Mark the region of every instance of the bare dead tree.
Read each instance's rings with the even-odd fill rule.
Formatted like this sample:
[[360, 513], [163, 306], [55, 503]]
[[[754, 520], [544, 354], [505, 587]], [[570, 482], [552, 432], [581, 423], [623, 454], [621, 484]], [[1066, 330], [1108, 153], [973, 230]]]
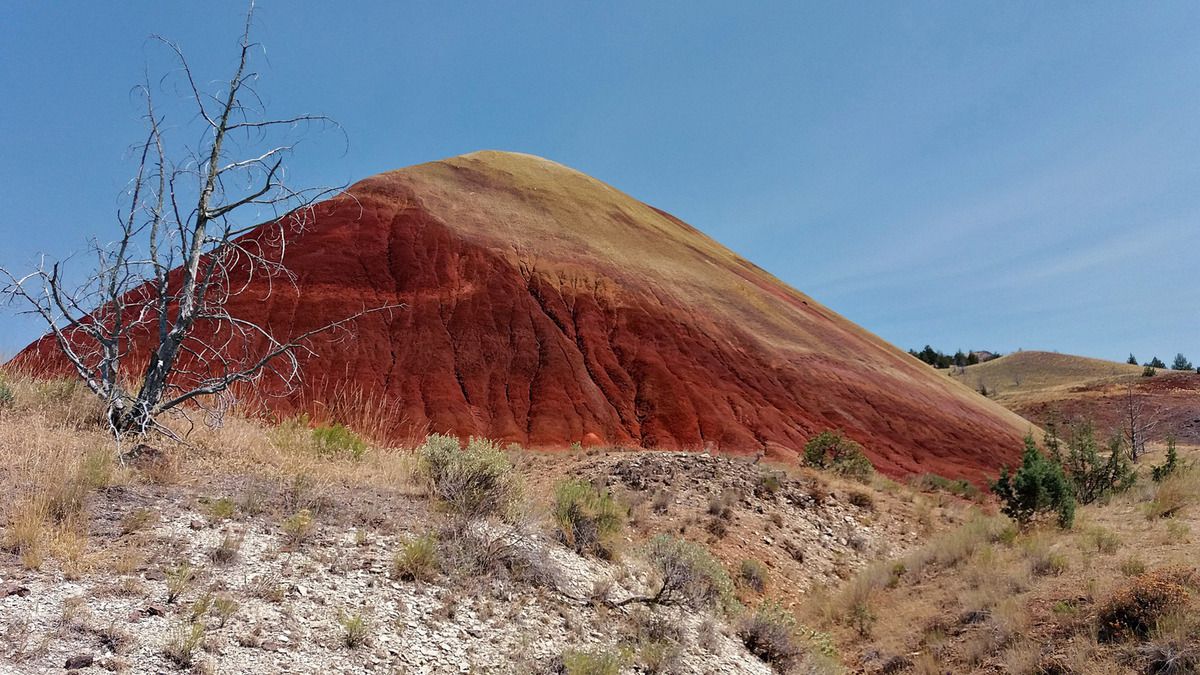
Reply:
[[1145, 453], [1148, 438], [1158, 424], [1156, 417], [1146, 405], [1145, 399], [1135, 393], [1134, 387], [1131, 383], [1127, 388], [1122, 403], [1122, 432], [1128, 444], [1131, 459], [1135, 461]]
[[157, 111], [149, 80], [135, 90], [145, 99], [146, 137], [135, 148], [138, 169], [128, 188], [128, 203], [118, 210], [119, 233], [114, 242], [93, 241], [90, 246], [95, 262], [80, 279], [67, 273], [63, 262], [43, 261], [23, 276], [0, 268], [8, 283], [4, 291], [46, 322], [53, 344], [78, 376], [105, 403], [112, 428], [119, 436], [162, 429], [158, 417], [191, 401], [220, 416], [231, 405], [238, 385], [259, 386], [267, 376], [276, 379], [282, 394], [300, 380], [301, 356], [313, 355], [309, 340], [320, 333], [348, 330], [355, 318], [398, 305], [375, 306], [298, 335], [279, 335], [268, 325], [230, 314], [227, 302], [256, 284], [270, 295], [278, 284], [296, 283], [284, 264], [287, 241], [309, 224], [315, 202], [340, 192], [340, 188], [294, 188], [287, 183], [284, 163], [304, 131], [338, 127], [323, 115], [268, 116], [255, 89], [258, 78], [249, 61], [259, 46], [250, 40], [254, 7], [251, 3], [240, 39], [237, 65], [228, 83], [204, 92], [178, 44], [156, 36], [179, 68], [162, 82], [179, 82], [179, 97], [195, 116], [188, 125], [202, 127], [197, 145], [169, 146], [163, 115]]

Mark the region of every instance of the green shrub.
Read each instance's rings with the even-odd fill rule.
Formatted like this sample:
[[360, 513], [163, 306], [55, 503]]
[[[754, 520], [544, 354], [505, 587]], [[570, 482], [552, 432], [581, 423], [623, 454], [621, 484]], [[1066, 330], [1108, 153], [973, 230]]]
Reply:
[[855, 604], [851, 607], [847, 618], [850, 625], [853, 626], [860, 637], [866, 639], [871, 637], [872, 629], [877, 619], [875, 614], [869, 601], [864, 601]]
[[1148, 365], [1143, 368], [1142, 377], [1152, 377], [1156, 376], [1156, 369], [1153, 367]]
[[185, 562], [170, 570], [166, 573], [166, 577], [167, 596], [166, 600], [168, 604], [173, 603], [190, 587], [195, 578], [195, 572], [189, 564]]
[[294, 547], [306, 541], [311, 535], [314, 529], [314, 522], [311, 513], [308, 509], [302, 509], [288, 518], [282, 523], [281, 528], [289, 545]]
[[1024, 527], [1042, 513], [1056, 513], [1059, 527], [1069, 528], [1074, 521], [1075, 501], [1070, 484], [1061, 466], [1040, 453], [1031, 434], [1026, 436], [1022, 463], [1014, 475], [1006, 467], [991, 488], [1002, 502], [1002, 511]]
[[220, 521], [230, 519], [236, 514], [236, 505], [234, 501], [227, 497], [222, 497], [209, 504], [208, 509], [210, 517], [215, 521]]
[[1096, 527], [1088, 530], [1087, 534], [1087, 538], [1097, 552], [1107, 554], [1113, 554], [1119, 549], [1121, 542], [1117, 534], [1111, 531], [1101, 527]]
[[1143, 574], [1146, 570], [1146, 564], [1139, 558], [1135, 556], [1131, 556], [1121, 561], [1119, 568], [1123, 575], [1129, 577], [1135, 577]]
[[776, 603], [768, 602], [761, 605], [751, 614], [742, 619], [737, 632], [748, 651], [778, 671], [787, 672], [795, 665], [803, 652], [797, 637], [795, 618]]
[[567, 675], [619, 675], [627, 660], [625, 655], [617, 651], [608, 651], [586, 652], [573, 650], [564, 653], [561, 658], [562, 662], [562, 671]]
[[1079, 610], [1077, 602], [1073, 599], [1068, 599], [1066, 600], [1058, 600], [1051, 608], [1052, 612], [1057, 615], [1066, 616], [1071, 616], [1077, 614]]
[[746, 559], [742, 561], [739, 571], [739, 579], [748, 587], [759, 593], [763, 593], [767, 585], [768, 571], [766, 567], [762, 562], [752, 559]]
[[826, 469], [838, 474], [864, 482], [868, 481], [874, 472], [874, 467], [863, 452], [861, 445], [848, 438], [841, 431], [824, 431], [811, 438], [804, 446], [804, 460], [807, 465], [817, 468]]
[[221, 596], [214, 600], [212, 604], [212, 610], [218, 619], [219, 625], [218, 627], [223, 628], [239, 608], [239, 604], [233, 599], [227, 596]]
[[646, 557], [657, 574], [661, 584], [658, 591], [649, 601], [655, 604], [680, 605], [698, 609], [708, 608], [729, 603], [732, 597], [732, 583], [722, 566], [705, 549], [694, 543], [667, 535], [657, 535], [647, 544]]
[[754, 490], [755, 495], [761, 497], [768, 497], [773, 496], [782, 489], [782, 483], [779, 473], [772, 471], [762, 471], [759, 475]]
[[1083, 423], [1074, 426], [1066, 442], [1067, 452], [1062, 456], [1057, 438], [1051, 436], [1047, 444], [1051, 446], [1051, 457], [1060, 456], [1064, 471], [1071, 484], [1072, 492], [1078, 502], [1086, 505], [1108, 496], [1128, 490], [1136, 482], [1136, 474], [1127, 458], [1122, 438], [1114, 436], [1109, 442], [1106, 454], [1101, 455], [1091, 423]]
[[0, 410], [12, 408], [15, 404], [15, 396], [10, 386], [0, 380]]
[[950, 479], [940, 475], [929, 473], [925, 473], [913, 479], [912, 486], [919, 490], [933, 492], [944, 492], [974, 501], [982, 499], [982, 493], [976, 486], [964, 479]]
[[329, 456], [344, 454], [356, 460], [361, 459], [367, 451], [367, 445], [364, 440], [347, 427], [339, 423], [319, 426], [311, 430], [311, 436], [319, 454]]
[[1174, 438], [1169, 438], [1168, 443], [1166, 459], [1163, 465], [1151, 465], [1151, 477], [1155, 483], [1160, 483], [1177, 472], [1179, 467], [1178, 454], [1177, 456], [1176, 442]]
[[592, 554], [604, 559], [613, 559], [616, 551], [615, 541], [622, 528], [626, 511], [618, 504], [607, 490], [601, 490], [590, 483], [579, 479], [570, 479], [559, 483], [556, 488], [552, 516], [557, 526], [560, 541], [580, 554]]
[[1031, 554], [1031, 561], [1030, 568], [1031, 572], [1037, 576], [1059, 576], [1065, 572], [1069, 567], [1069, 563], [1064, 554], [1048, 550], [1041, 550]]
[[638, 659], [643, 672], [649, 675], [658, 674], [668, 674], [678, 672], [683, 653], [681, 645], [676, 642], [667, 640], [647, 640], [642, 642], [639, 650]]
[[339, 623], [342, 628], [341, 643], [349, 649], [356, 649], [367, 644], [370, 637], [370, 623], [366, 617], [359, 613], [349, 615], [339, 615]]
[[167, 641], [163, 649], [163, 655], [170, 661], [180, 668], [190, 668], [194, 663], [196, 652], [203, 644], [205, 636], [205, 627], [199, 623], [188, 623], [175, 626], [168, 634]]
[[427, 534], [404, 543], [392, 562], [391, 574], [393, 578], [410, 581], [432, 581], [436, 576], [439, 563], [436, 537], [432, 534]]
[[419, 470], [427, 482], [431, 494], [449, 511], [465, 521], [493, 516], [508, 518], [514, 516], [521, 500], [522, 487], [513, 466], [497, 444], [485, 439], [471, 438], [466, 448], [461, 448], [457, 438], [435, 434], [428, 437], [419, 450]]

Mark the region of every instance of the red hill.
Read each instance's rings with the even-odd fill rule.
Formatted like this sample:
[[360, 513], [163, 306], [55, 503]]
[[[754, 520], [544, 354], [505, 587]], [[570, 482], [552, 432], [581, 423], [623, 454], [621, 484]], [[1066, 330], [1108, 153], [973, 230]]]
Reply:
[[[1014, 459], [1028, 422], [937, 372], [798, 292], [685, 223], [578, 172], [532, 155], [482, 152], [382, 174], [353, 185], [350, 195], [319, 204], [314, 225], [289, 242], [286, 263], [297, 276], [296, 288], [276, 287], [270, 295], [254, 287], [234, 299], [231, 313], [269, 323], [276, 332], [297, 334], [369, 306], [402, 301], [407, 309], [361, 318], [352, 341], [313, 344], [319, 356], [307, 361], [304, 390], [275, 405], [282, 411], [319, 407], [336, 389], [390, 402], [399, 433], [424, 430], [490, 437], [549, 449], [577, 442], [793, 455], [814, 432], [839, 427], [863, 444], [878, 468], [892, 475], [923, 471], [977, 479]], [[16, 360], [45, 367], [57, 365], [49, 343], [34, 343]]]

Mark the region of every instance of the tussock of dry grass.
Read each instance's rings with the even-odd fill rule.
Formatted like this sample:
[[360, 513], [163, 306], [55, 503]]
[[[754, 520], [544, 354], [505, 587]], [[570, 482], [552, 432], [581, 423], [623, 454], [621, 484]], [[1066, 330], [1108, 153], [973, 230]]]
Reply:
[[[143, 440], [163, 451], [160, 457], [137, 467], [126, 466], [119, 456], [130, 448], [119, 446], [107, 431], [100, 404], [83, 385], [67, 380], [40, 381], [11, 372], [1, 374], [13, 397], [0, 416], [0, 549], [16, 556], [26, 568], [37, 568], [54, 559], [68, 578], [77, 577], [104, 563], [106, 555], [90, 546], [88, 524], [88, 506], [97, 490], [133, 482], [156, 484], [207, 484], [215, 476], [256, 477], [279, 486], [285, 497], [292, 496], [294, 513], [313, 506], [329, 491], [337, 487], [370, 486], [416, 494], [422, 490], [414, 480], [415, 460], [411, 450], [370, 446], [356, 459], [316, 451], [308, 426], [271, 424], [230, 415], [217, 428], [179, 423], [177, 430], [186, 441], [184, 445], [161, 436]], [[153, 512], [133, 511], [121, 525], [124, 534], [134, 533], [154, 521]]]
[[1170, 517], [1181, 514], [1184, 510], [1193, 507], [1200, 499], [1200, 468], [1189, 466], [1180, 469], [1157, 485], [1152, 499], [1146, 508], [1147, 518], [1151, 520]]
[[[999, 540], [1009, 526], [1006, 518], [976, 513], [968, 522], [933, 539], [927, 544], [899, 560], [873, 562], [847, 581], [841, 589], [822, 604], [821, 614], [824, 621], [835, 621], [853, 625], [859, 633], [866, 633], [874, 619], [874, 597], [883, 590], [897, 587], [905, 580], [919, 580], [934, 567], [945, 569], [955, 567], [984, 550], [983, 558], [987, 558], [990, 544]], [[999, 578], [988, 571], [981, 576], [979, 588]], [[1000, 597], [1003, 591], [997, 589], [991, 592]]]
[[26, 568], [39, 568], [49, 556], [60, 561], [67, 578], [74, 578], [90, 570], [92, 553], [87, 545], [87, 502], [93, 490], [129, 481], [129, 472], [116, 464], [112, 440], [105, 435], [98, 406], [84, 387], [63, 381], [39, 382], [10, 374], [5, 379], [14, 396], [14, 404], [0, 418], [0, 520], [5, 526], [0, 541], [0, 548], [16, 555]]
[[415, 480], [416, 459], [411, 449], [370, 446], [358, 460], [351, 461], [339, 456], [325, 456], [314, 450], [307, 427], [294, 425], [272, 427], [263, 422], [241, 418], [227, 418], [220, 428], [199, 428], [187, 439], [196, 446], [187, 452], [185, 476], [203, 476], [210, 472], [262, 477], [287, 483], [301, 477], [312, 491], [319, 493], [335, 485], [356, 485], [403, 489], [412, 494], [420, 494], [422, 490]]

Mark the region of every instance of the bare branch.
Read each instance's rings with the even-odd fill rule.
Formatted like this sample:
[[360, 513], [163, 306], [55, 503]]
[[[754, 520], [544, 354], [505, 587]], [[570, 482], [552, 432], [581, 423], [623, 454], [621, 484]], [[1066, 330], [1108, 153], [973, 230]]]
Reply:
[[[49, 341], [79, 378], [105, 402], [116, 434], [166, 430], [157, 418], [192, 402], [218, 420], [236, 393], [230, 388], [244, 382], [255, 388], [271, 377], [291, 389], [301, 376], [301, 360], [317, 356], [308, 341], [320, 334], [348, 330], [353, 320], [401, 305], [383, 304], [293, 336], [230, 312], [229, 302], [252, 289], [268, 300], [281, 282], [295, 287], [296, 278], [283, 263], [290, 238], [303, 230], [312, 215], [313, 202], [341, 192], [341, 187], [296, 188], [287, 184], [284, 161], [297, 147], [297, 139], [285, 136], [314, 124], [342, 128], [324, 116], [307, 114], [275, 118], [263, 114], [263, 101], [254, 88], [259, 77], [249, 65], [256, 44], [250, 41], [255, 6], [251, 2], [238, 43], [238, 60], [224, 86], [207, 92], [179, 45], [158, 35], [152, 38], [167, 48], [178, 68], [159, 85], [178, 76], [189, 123], [202, 127], [196, 145], [171, 146], [148, 74], [137, 90], [144, 98], [146, 132], [134, 149], [136, 168], [127, 190], [127, 201], [117, 213], [117, 233], [112, 243], [91, 242], [92, 263], [80, 283], [68, 283], [63, 263], [43, 261], [33, 272], [20, 277], [0, 268], [7, 296], [22, 303], [45, 323]], [[275, 217], [259, 225], [264, 210]], [[124, 389], [136, 378], [136, 392]]]
[[[275, 359], [298, 349], [307, 349], [303, 343], [314, 336], [340, 328], [368, 314], [402, 308], [404, 304], [391, 304], [363, 310], [343, 319], [326, 324], [297, 336], [285, 343], [276, 343], [274, 347], [251, 365], [239, 371], [228, 373], [222, 377], [204, 383], [173, 399], [161, 403], [156, 410], [155, 414], [177, 406], [198, 396], [215, 394], [225, 390], [235, 382], [252, 380]], [[256, 325], [243, 322], [266, 335], [270, 335]]]

